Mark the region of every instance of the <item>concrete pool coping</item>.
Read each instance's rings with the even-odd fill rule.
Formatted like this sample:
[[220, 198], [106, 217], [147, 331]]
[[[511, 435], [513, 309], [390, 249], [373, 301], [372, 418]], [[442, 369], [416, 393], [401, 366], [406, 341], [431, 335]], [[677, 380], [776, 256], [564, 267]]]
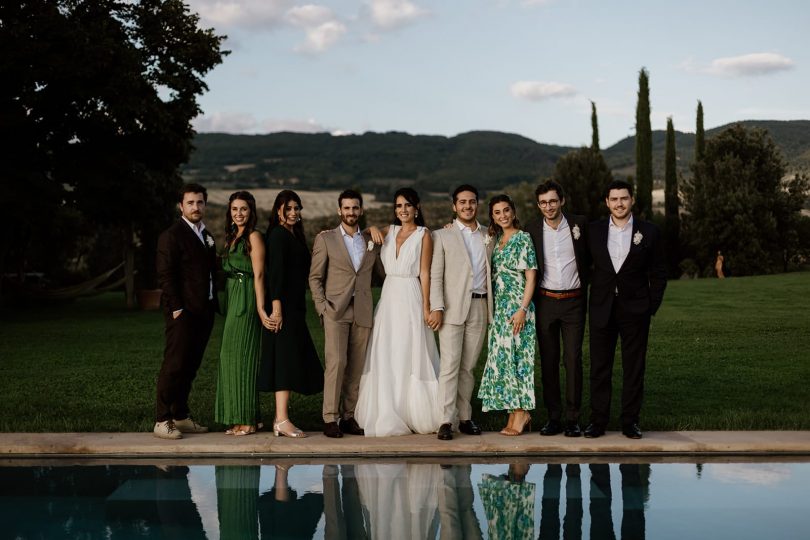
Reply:
[[272, 432], [262, 432], [242, 437], [229, 436], [219, 432], [185, 435], [183, 439], [174, 441], [155, 438], [151, 433], [0, 433], [0, 459], [33, 458], [183, 458], [293, 458], [314, 459], [401, 458], [492, 458], [516, 456], [522, 457], [635, 456], [674, 458], [678, 456], [810, 456], [810, 431], [696, 431], [654, 432], [645, 432], [642, 440], [630, 440], [617, 431], [595, 439], [569, 438], [559, 435], [545, 438], [536, 433], [527, 433], [518, 437], [506, 437], [494, 432], [486, 432], [480, 436], [457, 435], [452, 441], [439, 441], [435, 435], [412, 435], [396, 437], [368, 438], [348, 435], [341, 439], [330, 439], [320, 433], [310, 432], [307, 438], [293, 439], [273, 436]]

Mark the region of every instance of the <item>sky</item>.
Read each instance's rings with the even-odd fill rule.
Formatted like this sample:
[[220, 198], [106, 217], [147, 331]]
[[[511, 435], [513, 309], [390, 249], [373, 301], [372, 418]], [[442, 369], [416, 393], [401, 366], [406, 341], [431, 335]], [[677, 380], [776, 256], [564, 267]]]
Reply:
[[210, 90], [199, 99], [203, 114], [193, 121], [198, 132], [261, 133], [284, 131], [360, 134], [369, 131], [453, 136], [473, 130], [492, 130], [518, 134], [542, 143], [575, 146], [591, 144], [590, 102], [597, 106], [601, 147], [605, 148], [634, 133], [639, 69], [647, 68], [649, 75], [652, 129], [665, 129], [667, 117], [672, 117], [676, 131], [694, 132], [697, 101], [703, 102], [705, 129], [744, 119], [794, 120], [810, 118], [810, 3], [803, 0], [679, 0], [331, 0], [312, 3], [290, 0], [187, 0], [191, 10], [200, 15], [202, 25], [228, 37], [223, 46], [232, 53], [204, 78]]

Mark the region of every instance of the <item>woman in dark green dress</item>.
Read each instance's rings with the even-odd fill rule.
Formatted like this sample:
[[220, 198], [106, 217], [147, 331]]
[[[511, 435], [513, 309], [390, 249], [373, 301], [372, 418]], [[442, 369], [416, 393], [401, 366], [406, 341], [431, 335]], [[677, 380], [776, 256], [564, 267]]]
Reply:
[[230, 426], [226, 433], [234, 435], [246, 435], [255, 432], [258, 424], [259, 406], [257, 387], [261, 340], [261, 320], [267, 316], [264, 307], [264, 281], [265, 247], [261, 234], [255, 230], [257, 218], [255, 199], [248, 191], [237, 191], [230, 196], [226, 218], [226, 242], [222, 265], [227, 279], [227, 311], [222, 340], [215, 409], [215, 421]]
[[277, 195], [270, 218], [270, 222], [266, 235], [266, 250], [265, 305], [272, 310], [270, 315], [263, 318], [262, 358], [259, 379], [259, 390], [275, 392], [276, 409], [273, 427], [276, 436], [301, 437], [307, 436], [291, 422], [288, 415], [289, 396], [292, 391], [307, 395], [315, 394], [323, 391], [323, 369], [306, 324], [306, 306], [305, 295], [308, 284], [311, 255], [304, 238], [301, 216], [301, 200], [294, 191], [284, 190]]

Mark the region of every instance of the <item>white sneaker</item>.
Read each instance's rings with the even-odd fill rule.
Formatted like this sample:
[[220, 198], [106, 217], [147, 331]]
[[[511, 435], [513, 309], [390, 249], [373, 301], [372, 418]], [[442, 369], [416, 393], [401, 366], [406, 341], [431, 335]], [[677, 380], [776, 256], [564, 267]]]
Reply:
[[182, 433], [206, 433], [209, 431], [208, 427], [203, 426], [199, 424], [190, 417], [182, 420], [174, 420], [174, 427]]
[[182, 438], [182, 434], [171, 420], [160, 422], [156, 422], [153, 431], [153, 435], [159, 438], [176, 440]]

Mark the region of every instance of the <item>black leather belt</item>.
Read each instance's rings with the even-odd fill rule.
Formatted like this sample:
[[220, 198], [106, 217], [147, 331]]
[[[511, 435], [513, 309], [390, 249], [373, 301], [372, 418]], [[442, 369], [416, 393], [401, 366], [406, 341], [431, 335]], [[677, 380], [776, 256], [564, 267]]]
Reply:
[[472, 298], [475, 299], [483, 299], [487, 298], [487, 293], [472, 293]]

